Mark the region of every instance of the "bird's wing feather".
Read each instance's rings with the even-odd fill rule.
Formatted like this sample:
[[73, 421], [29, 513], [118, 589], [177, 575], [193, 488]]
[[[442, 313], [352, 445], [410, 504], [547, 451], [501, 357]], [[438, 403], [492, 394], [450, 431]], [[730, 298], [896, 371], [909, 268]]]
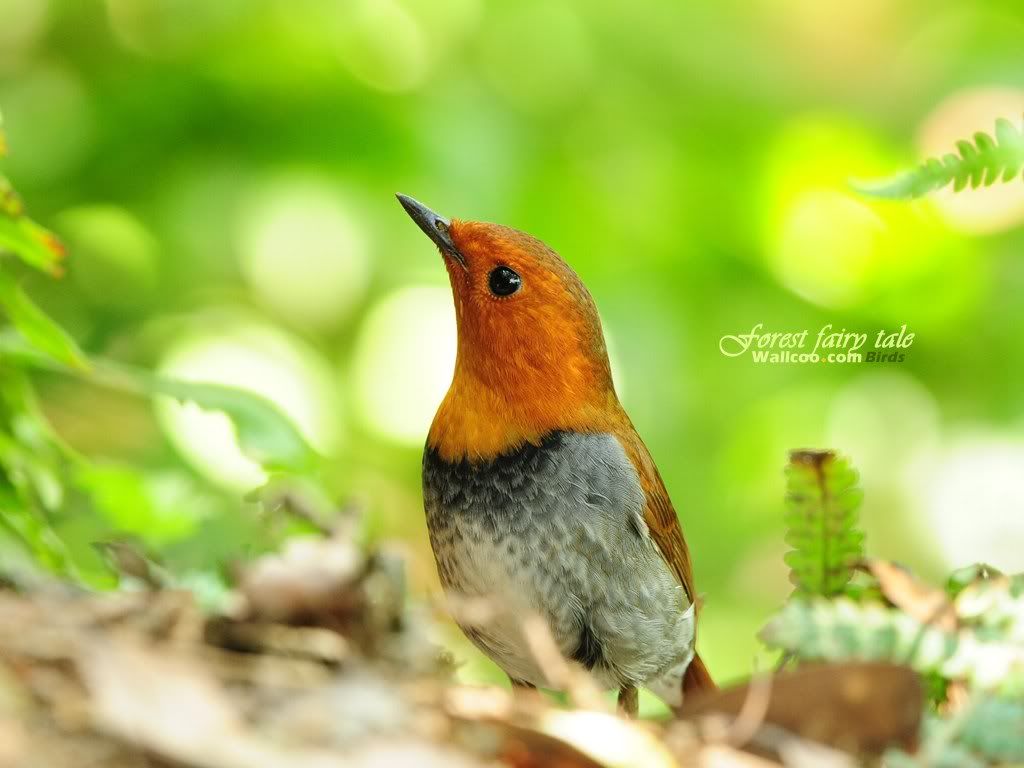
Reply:
[[651, 463], [651, 473], [641, 473], [641, 480], [646, 496], [645, 520], [653, 538], [662, 554], [682, 584], [691, 602], [696, 600], [693, 587], [694, 581], [690, 554], [677, 516], [659, 473]]
[[629, 423], [628, 428], [621, 430], [618, 435], [637, 470], [646, 499], [644, 519], [652, 537], [664, 558], [683, 586], [691, 602], [695, 602], [693, 573], [691, 557], [676, 513], [659, 472], [643, 442]]
[[[627, 418], [617, 433], [638, 473], [646, 498], [644, 518], [651, 535], [662, 555], [682, 585], [696, 613], [698, 606], [695, 592], [691, 557], [677, 516], [659, 472], [646, 447]], [[684, 694], [715, 690], [717, 686], [699, 655], [695, 655], [685, 672], [682, 684]]]

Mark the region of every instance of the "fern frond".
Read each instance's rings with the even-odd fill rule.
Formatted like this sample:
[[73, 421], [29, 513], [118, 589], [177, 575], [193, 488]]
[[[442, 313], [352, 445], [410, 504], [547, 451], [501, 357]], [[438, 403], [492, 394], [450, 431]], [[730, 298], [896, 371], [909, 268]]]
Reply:
[[959, 735], [959, 742], [976, 753], [996, 762], [1013, 763], [1024, 763], [1024, 701], [993, 696], [983, 696], [970, 706]]
[[1019, 765], [1024, 763], [1024, 700], [981, 693], [975, 693], [957, 712], [941, 714], [927, 713], [922, 723], [921, 738], [915, 756], [896, 750], [886, 753], [884, 763], [892, 768], [908, 768], [925, 765], [941, 768], [983, 768], [993, 765]]
[[833, 600], [815, 599], [811, 600], [793, 599], [761, 630], [760, 637], [768, 646], [789, 652], [806, 661], [887, 661], [907, 664], [921, 672], [941, 672], [944, 664], [956, 656], [959, 644], [957, 635], [924, 625], [903, 612], [875, 603], [859, 604], [847, 598]]
[[787, 469], [787, 510], [785, 518], [787, 526], [786, 542], [794, 548], [785, 555], [785, 562], [790, 566], [790, 579], [799, 595], [832, 597], [841, 594], [853, 575], [853, 569], [863, 555], [863, 535], [857, 527], [857, 509], [863, 496], [857, 486], [858, 476], [846, 460], [830, 452], [793, 451]]
[[905, 613], [876, 603], [857, 603], [846, 597], [835, 599], [793, 599], [761, 630], [760, 637], [766, 645], [788, 652], [805, 661], [886, 661], [905, 664], [924, 674], [936, 673], [947, 679], [967, 681], [979, 690], [1000, 691], [1019, 698], [1024, 690], [1024, 645], [985, 633], [972, 631], [950, 632], [931, 624], [924, 624]]
[[980, 634], [988, 635], [1024, 645], [1024, 581], [1019, 575], [1009, 577], [1003, 576], [976, 582], [962, 590], [955, 600], [956, 612], [962, 621], [972, 626]]
[[953, 183], [953, 191], [960, 191], [970, 185], [972, 189], [992, 185], [998, 181], [1008, 182], [1017, 177], [1024, 165], [1024, 129], [1018, 129], [1008, 120], [1000, 118], [995, 125], [995, 138], [983, 132], [975, 133], [973, 141], [961, 140], [955, 144], [957, 152], [949, 153], [940, 158], [929, 158], [915, 169], [901, 173], [887, 179], [875, 181], [851, 181], [851, 186], [861, 194], [884, 199], [902, 199], [917, 198]]

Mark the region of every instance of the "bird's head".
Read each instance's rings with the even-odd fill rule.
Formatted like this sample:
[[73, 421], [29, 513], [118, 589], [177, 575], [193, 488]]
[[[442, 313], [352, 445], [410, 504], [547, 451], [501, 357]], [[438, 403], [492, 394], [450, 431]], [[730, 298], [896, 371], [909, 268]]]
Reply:
[[599, 317], [591, 296], [575, 272], [543, 241], [501, 225], [444, 218], [410, 197], [398, 195], [403, 207], [440, 250], [452, 285], [458, 332], [458, 351], [453, 383], [436, 417], [428, 442], [447, 458], [488, 458], [526, 442], [536, 442], [552, 430], [597, 428], [611, 406], [617, 406]]

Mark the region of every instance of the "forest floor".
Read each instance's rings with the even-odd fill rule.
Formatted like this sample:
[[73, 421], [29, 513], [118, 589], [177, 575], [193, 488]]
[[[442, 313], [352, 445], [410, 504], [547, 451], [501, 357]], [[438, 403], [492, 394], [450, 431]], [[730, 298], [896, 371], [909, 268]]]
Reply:
[[452, 661], [428, 640], [432, 611], [406, 604], [400, 560], [383, 552], [362, 552], [342, 529], [321, 538], [292, 541], [283, 552], [240, 567], [230, 608], [214, 616], [201, 610], [191, 592], [155, 587], [98, 594], [49, 583], [9, 585], [0, 590], [0, 768], [292, 768], [332, 768], [374, 766], [648, 766], [847, 766], [894, 743], [912, 746], [920, 719], [921, 693], [916, 674], [885, 664], [821, 665], [755, 681], [688, 704], [682, 718], [660, 721], [636, 721], [620, 716], [583, 670], [561, 659], [541, 624], [526, 628], [539, 659], [568, 692], [567, 706], [539, 693], [517, 694], [502, 688], [469, 687], [454, 682]]

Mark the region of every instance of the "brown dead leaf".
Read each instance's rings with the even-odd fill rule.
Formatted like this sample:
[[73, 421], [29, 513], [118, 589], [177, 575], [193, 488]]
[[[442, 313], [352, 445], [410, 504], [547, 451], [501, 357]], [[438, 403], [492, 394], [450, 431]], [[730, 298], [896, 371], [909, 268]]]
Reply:
[[[780, 727], [797, 736], [858, 754], [878, 755], [893, 744], [911, 748], [917, 736], [923, 702], [923, 693], [917, 674], [908, 668], [882, 663], [850, 663], [846, 664], [806, 666], [772, 677], [763, 719], [764, 723]], [[751, 695], [751, 684], [744, 684], [685, 701], [681, 713], [682, 718], [697, 719], [716, 713], [738, 717]]]
[[864, 566], [877, 580], [883, 594], [889, 602], [923, 624], [932, 624], [943, 630], [956, 631], [956, 615], [952, 604], [945, 592], [918, 580], [907, 570], [891, 562], [878, 559], [869, 559], [864, 562]]

